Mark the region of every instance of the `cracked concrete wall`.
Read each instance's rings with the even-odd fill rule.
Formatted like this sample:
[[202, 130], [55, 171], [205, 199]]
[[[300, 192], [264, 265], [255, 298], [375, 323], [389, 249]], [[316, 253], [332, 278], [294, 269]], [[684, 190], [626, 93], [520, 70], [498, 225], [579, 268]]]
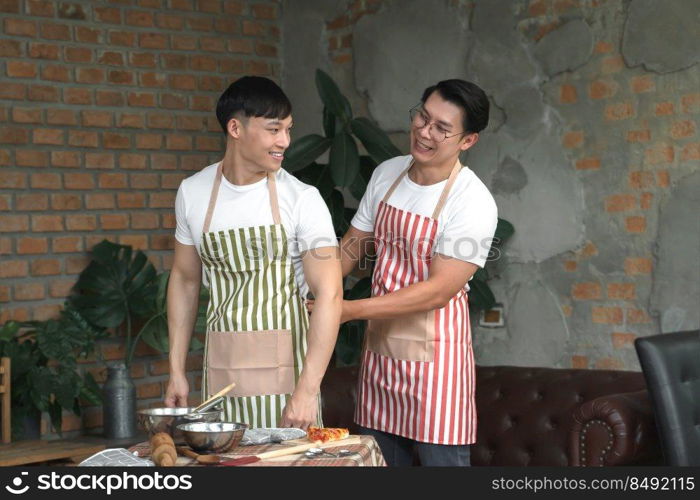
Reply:
[[[407, 146], [407, 110], [416, 103], [426, 86], [446, 77], [462, 77], [482, 85], [492, 103], [491, 122], [477, 145], [462, 158], [490, 188], [499, 206], [499, 215], [513, 223], [517, 232], [496, 264], [490, 285], [505, 311], [506, 327], [488, 330], [474, 323], [474, 342], [478, 363], [571, 367], [639, 369], [632, 341], [639, 336], [700, 327], [700, 221], [698, 204], [700, 157], [697, 116], [700, 111], [700, 66], [694, 41], [700, 37], [700, 3], [694, 0], [676, 0], [661, 8], [652, 0], [364, 0], [339, 0], [331, 3], [288, 0], [283, 5], [284, 30], [283, 83], [292, 87], [295, 107], [320, 130], [320, 105], [313, 86], [313, 71], [319, 64], [333, 74], [358, 114], [373, 118], [404, 151]], [[288, 47], [300, 32], [309, 45]]]

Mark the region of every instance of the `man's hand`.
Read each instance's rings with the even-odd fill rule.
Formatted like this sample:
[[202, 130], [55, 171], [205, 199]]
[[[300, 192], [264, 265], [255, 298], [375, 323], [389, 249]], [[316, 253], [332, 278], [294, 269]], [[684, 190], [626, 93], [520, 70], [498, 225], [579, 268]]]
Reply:
[[[340, 320], [340, 324], [350, 321], [355, 319], [354, 314], [354, 306], [353, 301], [343, 300], [343, 307]], [[305, 303], [308, 313], [311, 314], [313, 310], [315, 304], [315, 300], [311, 299], [306, 299]]]
[[177, 376], [171, 376], [169, 380], [164, 402], [165, 402], [166, 407], [188, 407], [188, 401], [189, 385], [187, 379], [184, 375], [179, 375]]
[[283, 410], [280, 427], [291, 427], [300, 428], [305, 430], [311, 425], [315, 425], [317, 420], [318, 403], [316, 395], [308, 396], [299, 395], [295, 392]]

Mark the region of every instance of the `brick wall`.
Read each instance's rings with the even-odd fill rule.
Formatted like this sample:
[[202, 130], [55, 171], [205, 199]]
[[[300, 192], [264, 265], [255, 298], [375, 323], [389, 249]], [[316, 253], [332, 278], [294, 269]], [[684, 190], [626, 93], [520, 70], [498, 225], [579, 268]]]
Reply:
[[[278, 78], [279, 7], [276, 1], [198, 0], [124, 0], [100, 1], [0, 0], [0, 273], [0, 322], [54, 317], [88, 258], [86, 251], [104, 238], [144, 250], [158, 269], [168, 269], [172, 262], [175, 193], [182, 178], [221, 158], [224, 141], [214, 114], [216, 99], [229, 83], [246, 73]], [[143, 406], [160, 402], [167, 379], [167, 359], [142, 345], [132, 370]], [[103, 345], [106, 359], [117, 359], [124, 355], [117, 340]], [[198, 389], [201, 354], [190, 359], [191, 384]], [[84, 424], [88, 428], [101, 426], [100, 409], [89, 409]], [[64, 430], [75, 431], [84, 423], [66, 414]], [[106, 371], [93, 364], [86, 365], [102, 382]]]

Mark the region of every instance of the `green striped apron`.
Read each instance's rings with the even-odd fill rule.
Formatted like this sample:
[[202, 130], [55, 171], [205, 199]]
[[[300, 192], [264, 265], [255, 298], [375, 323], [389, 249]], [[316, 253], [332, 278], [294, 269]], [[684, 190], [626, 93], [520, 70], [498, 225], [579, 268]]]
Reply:
[[[288, 252], [287, 236], [281, 221], [277, 195], [275, 174], [269, 172], [267, 182], [274, 224], [208, 232], [221, 183], [222, 167], [220, 162], [212, 190], [204, 225], [200, 254], [210, 285], [210, 301], [208, 305], [202, 388], [203, 398], [207, 398], [232, 382], [237, 384], [226, 396], [224, 402], [225, 421], [243, 422], [254, 428], [279, 426], [282, 411], [293, 392], [303, 367], [307, 349], [308, 314], [295, 280], [294, 267]], [[317, 425], [321, 425], [321, 407], [319, 394]]]

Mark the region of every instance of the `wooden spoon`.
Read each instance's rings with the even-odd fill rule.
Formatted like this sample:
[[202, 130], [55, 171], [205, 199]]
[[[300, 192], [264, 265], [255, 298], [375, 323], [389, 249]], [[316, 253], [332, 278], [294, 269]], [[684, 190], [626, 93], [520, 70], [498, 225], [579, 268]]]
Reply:
[[198, 463], [207, 465], [219, 463], [223, 459], [218, 455], [201, 455], [188, 448], [177, 446], [176, 449], [181, 454], [189, 457], [195, 459]]

